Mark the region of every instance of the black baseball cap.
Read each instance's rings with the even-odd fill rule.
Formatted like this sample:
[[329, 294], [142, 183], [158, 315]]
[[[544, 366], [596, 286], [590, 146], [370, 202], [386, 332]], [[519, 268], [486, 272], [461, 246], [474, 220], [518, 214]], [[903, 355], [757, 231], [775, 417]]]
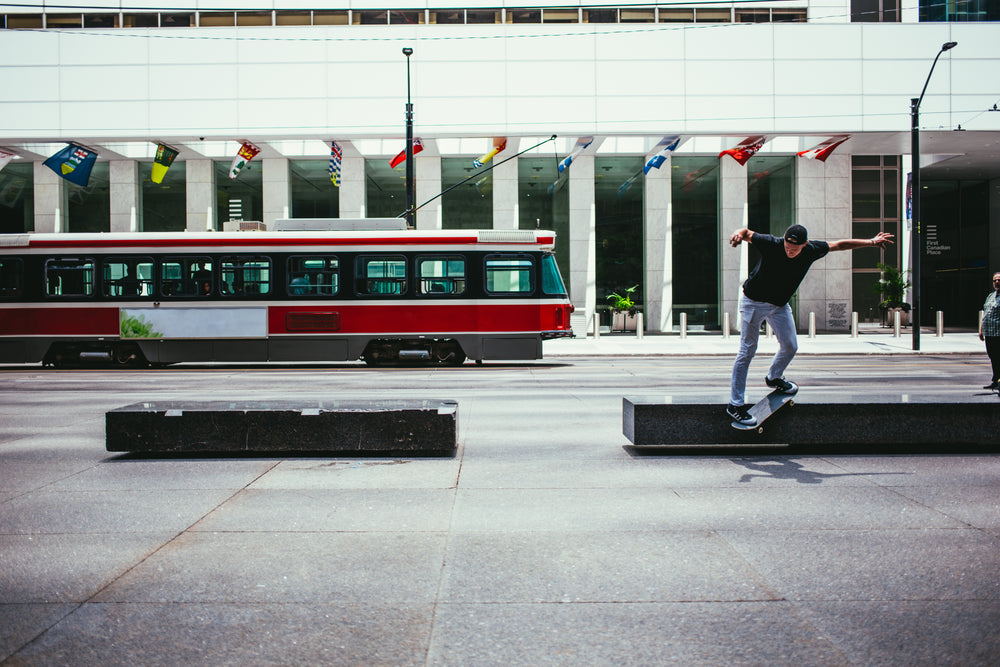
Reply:
[[784, 234], [784, 240], [788, 241], [794, 244], [799, 245], [806, 243], [808, 240], [808, 233], [805, 227], [797, 224], [789, 227]]

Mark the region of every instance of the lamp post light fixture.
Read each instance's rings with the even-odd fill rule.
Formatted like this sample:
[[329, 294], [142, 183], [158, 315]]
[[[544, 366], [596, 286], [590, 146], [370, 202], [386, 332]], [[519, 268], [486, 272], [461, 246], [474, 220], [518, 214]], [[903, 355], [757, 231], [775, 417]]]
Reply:
[[941, 54], [954, 48], [959, 43], [952, 41], [942, 45], [933, 62], [919, 98], [911, 98], [911, 130], [912, 192], [911, 261], [912, 305], [911, 309], [912, 349], [918, 352], [920, 348], [920, 299], [921, 261], [923, 250], [923, 233], [920, 212], [921, 187], [920, 180], [919, 115], [919, 108], [938, 60]]
[[402, 50], [406, 60], [407, 98], [405, 110], [406, 144], [405, 148], [406, 154], [405, 180], [406, 184], [406, 207], [405, 218], [408, 228], [415, 228], [415, 214], [414, 210], [415, 202], [413, 151], [413, 107], [410, 94], [410, 57], [413, 53], [413, 49], [405, 46]]

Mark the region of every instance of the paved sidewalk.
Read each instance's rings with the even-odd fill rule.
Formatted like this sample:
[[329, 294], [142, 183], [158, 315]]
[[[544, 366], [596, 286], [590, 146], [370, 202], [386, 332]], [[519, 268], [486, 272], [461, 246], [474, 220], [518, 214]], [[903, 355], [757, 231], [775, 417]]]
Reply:
[[[683, 338], [677, 334], [654, 335], [646, 334], [642, 338], [624, 334], [602, 334], [598, 339], [591, 336], [545, 341], [543, 349], [545, 357], [576, 356], [580, 355], [613, 356], [715, 355], [735, 356], [739, 342], [738, 334], [725, 337], [719, 332], [696, 332]], [[858, 338], [847, 334], [817, 334], [814, 338], [798, 334], [799, 355], [828, 354], [920, 354], [985, 353], [984, 346], [974, 331], [947, 332], [941, 337], [936, 336], [933, 329], [921, 332], [919, 352], [913, 350], [911, 331], [906, 330], [898, 337], [893, 336], [892, 330], [880, 327], [861, 328]], [[757, 355], [773, 354], [777, 349], [777, 340], [761, 335]]]

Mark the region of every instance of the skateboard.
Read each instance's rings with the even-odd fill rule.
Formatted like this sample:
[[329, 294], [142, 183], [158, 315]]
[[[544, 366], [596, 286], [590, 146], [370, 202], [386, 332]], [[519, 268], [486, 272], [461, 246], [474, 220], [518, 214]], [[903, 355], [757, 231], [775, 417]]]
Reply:
[[763, 433], [763, 425], [765, 421], [786, 406], [794, 405], [793, 395], [784, 394], [776, 390], [771, 392], [749, 409], [749, 413], [757, 419], [757, 423], [753, 425], [745, 425], [734, 421], [731, 425], [734, 429], [745, 431], [751, 431], [755, 430], [759, 433]]

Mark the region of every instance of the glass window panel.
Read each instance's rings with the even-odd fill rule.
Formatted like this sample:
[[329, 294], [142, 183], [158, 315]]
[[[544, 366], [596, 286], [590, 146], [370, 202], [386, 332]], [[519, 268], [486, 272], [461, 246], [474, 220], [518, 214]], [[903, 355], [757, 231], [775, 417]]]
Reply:
[[882, 319], [881, 310], [879, 306], [880, 298], [875, 288], [880, 278], [880, 272], [876, 271], [854, 272], [852, 276], [852, 291], [853, 311], [858, 313], [859, 322], [866, 323], [880, 323]]
[[771, 10], [771, 21], [780, 23], [803, 22], [807, 22], [807, 9], [778, 9], [776, 8]]
[[430, 23], [435, 24], [465, 24], [465, 14], [464, 10], [430, 10]]
[[201, 12], [199, 15], [199, 25], [203, 27], [210, 27], [231, 26], [235, 25], [235, 14], [232, 12]]
[[899, 198], [898, 194], [900, 186], [899, 181], [899, 172], [894, 169], [888, 169], [883, 172], [883, 217], [887, 219], [897, 219], [900, 217], [899, 206]]
[[459, 185], [441, 197], [443, 229], [491, 229], [493, 225], [493, 171], [482, 173], [474, 167], [472, 157], [441, 158], [442, 191], [454, 186]]
[[699, 23], [706, 23], [704, 22], [716, 23], [731, 22], [731, 11], [728, 9], [705, 9], [697, 8], [695, 14], [695, 21]]
[[769, 22], [771, 18], [769, 9], [748, 9], [736, 8], [736, 21], [740, 23], [758, 23]]
[[82, 14], [47, 14], [45, 20], [46, 28], [54, 29], [77, 28], [82, 27]]
[[595, 161], [596, 267], [597, 302], [603, 310], [608, 311], [607, 295], [613, 292], [619, 293], [635, 285], [639, 285], [633, 297], [637, 304], [642, 303], [644, 275], [643, 266], [644, 177], [642, 171], [645, 160], [641, 157], [604, 157], [598, 156]]
[[661, 8], [658, 13], [660, 22], [674, 23], [683, 22], [694, 22], [694, 9], [667, 9]]
[[464, 293], [466, 288], [466, 275], [465, 258], [458, 256], [447, 256], [449, 257], [422, 258], [418, 259], [417, 269], [418, 273], [418, 290], [420, 294], [447, 295], [455, 295]]
[[6, 24], [8, 29], [38, 29], [43, 28], [44, 22], [43, 14], [8, 14]]
[[224, 229], [225, 222], [234, 221], [263, 221], [263, 197], [262, 168], [260, 162], [251, 160], [244, 165], [235, 179], [229, 177], [232, 160], [215, 161], [217, 206], [216, 215], [217, 229]]
[[509, 23], [541, 23], [541, 9], [509, 9], [507, 12], [507, 19]]
[[17, 258], [0, 258], [0, 298], [9, 299], [17, 298], [21, 296], [23, 288], [23, 263], [21, 259]]
[[194, 26], [194, 13], [162, 13], [160, 16], [160, 23], [161, 27], [190, 27]]
[[84, 27], [89, 28], [117, 28], [119, 23], [119, 14], [84, 14]]
[[530, 258], [520, 257], [508, 257], [492, 256], [486, 258], [486, 291], [491, 294], [514, 293], [533, 293], [533, 262]]
[[357, 25], [383, 25], [388, 23], [388, 12], [383, 10], [369, 10], [367, 11], [355, 11], [353, 14], [353, 23]]
[[81, 187], [66, 181], [65, 185], [69, 199], [68, 214], [68, 232], [110, 232], [110, 166], [108, 162], [96, 162], [93, 167], [87, 186]]
[[213, 292], [213, 264], [211, 258], [202, 256], [184, 256], [180, 257], [166, 257], [161, 261], [160, 282], [161, 297], [170, 297], [211, 296]]
[[175, 160], [169, 168], [159, 184], [151, 181], [153, 162], [140, 162], [139, 167], [141, 186], [141, 215], [139, 223], [140, 230], [150, 232], [173, 231], [184, 231], [186, 227], [186, 163]]
[[358, 294], [371, 296], [380, 295], [401, 295], [406, 293], [406, 285], [407, 279], [405, 258], [401, 256], [363, 256], [356, 259], [356, 290]]
[[547, 254], [542, 256], [542, 290], [544, 294], [551, 295], [565, 295], [567, 292], [554, 256], [550, 254]]
[[243, 256], [241, 257], [223, 257], [220, 262], [220, 271], [221, 275], [220, 292], [226, 296], [256, 296], [270, 293], [271, 272], [271, 261], [269, 257], [263, 256]]
[[861, 218], [879, 218], [882, 212], [881, 197], [881, 172], [877, 170], [862, 170], [854, 169], [852, 173], [852, 217], [856, 219]]
[[345, 10], [341, 11], [333, 10], [327, 11], [313, 11], [313, 25], [349, 25], [349, 13]]
[[365, 159], [366, 183], [366, 217], [384, 217], [395, 218], [406, 212], [405, 162], [394, 169], [390, 168], [388, 159]]
[[562, 274], [568, 276], [570, 268], [569, 237], [569, 189], [567, 185], [568, 174], [560, 180], [555, 160], [551, 157], [530, 157], [522, 156], [517, 160], [518, 168], [518, 199], [519, 229], [541, 229], [554, 231], [557, 236], [555, 251], [556, 260]]
[[584, 22], [589, 23], [618, 23], [618, 9], [584, 9]]
[[620, 22], [625, 23], [650, 23], [655, 21], [655, 10], [651, 8], [641, 8], [637, 9], [625, 8], [620, 9]]
[[577, 9], [543, 9], [542, 19], [544, 23], [575, 23], [579, 22], [579, 13]]
[[241, 11], [236, 14], [238, 26], [272, 26], [272, 13], [268, 11]]
[[492, 24], [501, 23], [501, 11], [492, 11], [474, 10], [470, 9], [466, 11], [466, 23], [471, 24]]
[[159, 27], [159, 15], [153, 11], [149, 13], [128, 13], [123, 15], [123, 26], [127, 28], [137, 27], [135, 28], [155, 27]]
[[332, 296], [337, 294], [339, 290], [339, 260], [336, 256], [316, 255], [309, 256], [294, 256], [289, 258], [288, 267], [288, 293], [293, 296]]
[[880, 8], [881, 0], [851, 0], [851, 22], [879, 22], [881, 18]]
[[94, 295], [95, 269], [95, 261], [90, 258], [66, 258], [64, 259], [50, 259], [45, 262], [45, 288], [47, 296], [84, 296], [89, 297]]
[[291, 160], [289, 163], [291, 187], [291, 218], [339, 218], [339, 200], [340, 188], [333, 184], [330, 177], [328, 160]]
[[768, 156], [764, 157], [754, 156], [747, 162], [748, 184], [748, 211], [749, 225], [752, 230], [782, 236], [787, 227], [795, 223], [794, 179], [795, 175], [795, 157]]
[[0, 170], [0, 233], [20, 233], [34, 230], [33, 163], [16, 159]]
[[412, 25], [423, 24], [425, 21], [424, 11], [410, 11], [394, 10], [389, 12], [389, 20], [390, 24], [405, 24]]
[[275, 20], [275, 24], [279, 26], [286, 25], [310, 25], [312, 21], [311, 12], [306, 10], [280, 10], [276, 12]]
[[673, 319], [677, 324], [681, 312], [687, 313], [689, 325], [719, 326], [720, 321], [718, 305], [719, 299], [719, 215], [719, 161], [715, 156], [697, 157], [682, 157], [674, 156], [668, 164], [671, 170], [672, 209]]
[[154, 295], [154, 264], [152, 258], [146, 257], [116, 258], [106, 259], [103, 263], [103, 294], [108, 297], [121, 298], [149, 297]]

